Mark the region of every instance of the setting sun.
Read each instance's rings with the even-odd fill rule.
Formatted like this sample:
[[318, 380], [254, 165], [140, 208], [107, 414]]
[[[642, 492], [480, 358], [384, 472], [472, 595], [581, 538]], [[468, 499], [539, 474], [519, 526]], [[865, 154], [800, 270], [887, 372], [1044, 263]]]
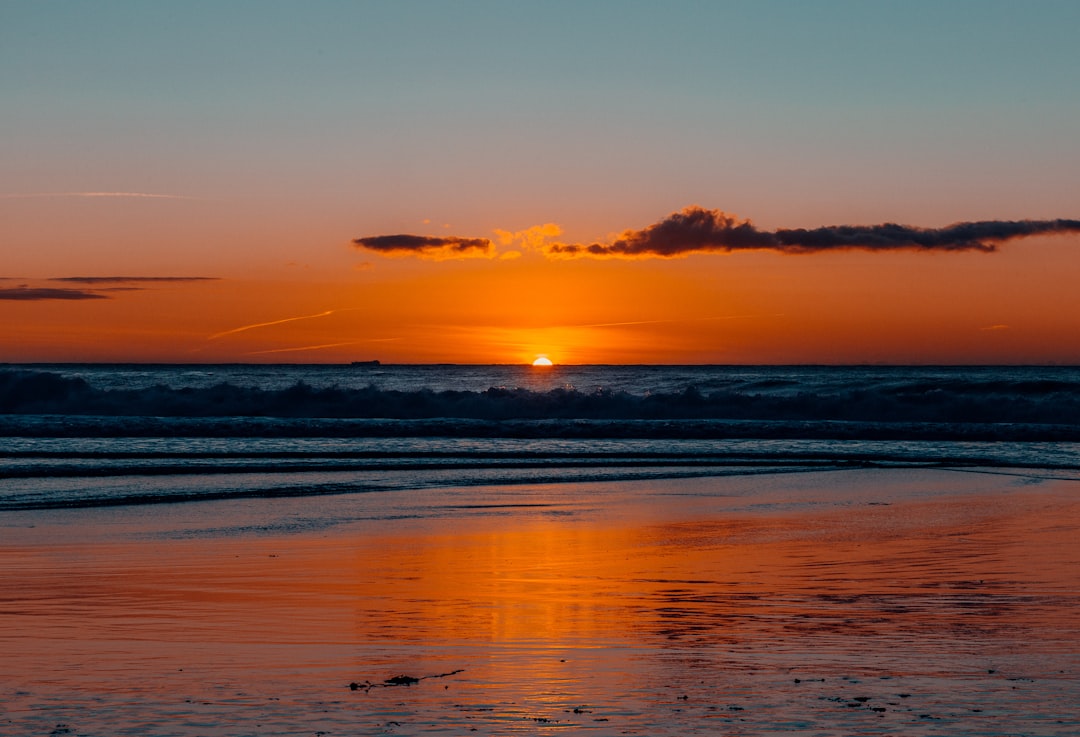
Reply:
[[360, 731], [538, 732], [664, 734], [777, 733], [790, 724], [809, 734], [1080, 734], [1080, 181], [1079, 2], [734, 2], [280, 2], [256, 15], [252, 2], [0, 2], [0, 652], [2, 734], [207, 734]]

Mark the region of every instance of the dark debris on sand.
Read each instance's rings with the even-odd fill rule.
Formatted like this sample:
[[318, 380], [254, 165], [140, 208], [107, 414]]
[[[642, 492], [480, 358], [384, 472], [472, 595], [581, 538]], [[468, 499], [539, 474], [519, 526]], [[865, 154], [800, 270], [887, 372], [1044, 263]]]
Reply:
[[381, 688], [399, 686], [410, 686], [424, 680], [448, 677], [465, 671], [463, 668], [446, 673], [417, 677], [402, 674], [385, 679], [382, 683], [373, 683], [369, 681], [358, 682], [354, 681], [349, 684], [349, 689], [355, 691], [360, 690], [369, 691], [373, 688]]

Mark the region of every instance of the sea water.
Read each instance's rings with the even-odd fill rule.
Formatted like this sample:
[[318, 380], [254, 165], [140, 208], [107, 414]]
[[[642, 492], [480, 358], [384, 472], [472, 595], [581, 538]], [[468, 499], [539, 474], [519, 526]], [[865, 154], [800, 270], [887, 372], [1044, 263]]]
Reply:
[[343, 366], [54, 366], [0, 367], [0, 653], [0, 734], [304, 735], [345, 734], [836, 734], [947, 736], [1078, 733], [1080, 530], [1080, 375], [1072, 368], [684, 367]]
[[648, 479], [881, 466], [1012, 469], [1062, 478], [1080, 478], [1080, 369], [1072, 367], [873, 367], [397, 365], [146, 365], [61, 364], [0, 366], [0, 510], [358, 493], [455, 486]]

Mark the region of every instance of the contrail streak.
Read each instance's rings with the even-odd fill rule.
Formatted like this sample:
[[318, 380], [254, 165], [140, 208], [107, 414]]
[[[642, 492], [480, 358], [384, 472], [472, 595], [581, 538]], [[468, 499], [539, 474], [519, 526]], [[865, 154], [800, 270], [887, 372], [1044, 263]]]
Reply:
[[209, 340], [215, 340], [222, 337], [258, 328], [272, 326], [297, 321], [314, 319], [331, 315], [342, 310], [332, 309], [317, 314], [285, 318], [277, 320], [247, 325], [214, 334], [206, 338]]
[[17, 193], [0, 195], [0, 199], [62, 198], [137, 198], [187, 200], [197, 200], [202, 199], [196, 197], [168, 194], [133, 192], [58, 192], [56, 193]]
[[[574, 325], [568, 327], [579, 328], [591, 328], [614, 327], [669, 323], [684, 322], [718, 321], [727, 320], [750, 319], [764, 317], [764, 315], [730, 315], [728, 316], [717, 316], [690, 318], [661, 319], [619, 322]], [[775, 317], [781, 315], [772, 315]]]
[[272, 349], [248, 352], [243, 355], [255, 355], [306, 351], [345, 346], [356, 345], [368, 341], [351, 341], [345, 342], [288, 348]]

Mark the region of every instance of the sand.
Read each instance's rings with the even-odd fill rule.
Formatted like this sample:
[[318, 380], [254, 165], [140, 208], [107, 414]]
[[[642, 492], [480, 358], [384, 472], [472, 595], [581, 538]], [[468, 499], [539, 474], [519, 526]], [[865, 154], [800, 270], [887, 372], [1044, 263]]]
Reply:
[[0, 735], [224, 735], [531, 734], [1076, 735], [1080, 721], [1080, 482], [1016, 475], [934, 470], [871, 470], [618, 483], [485, 487], [300, 499], [4, 514], [0, 530]]

